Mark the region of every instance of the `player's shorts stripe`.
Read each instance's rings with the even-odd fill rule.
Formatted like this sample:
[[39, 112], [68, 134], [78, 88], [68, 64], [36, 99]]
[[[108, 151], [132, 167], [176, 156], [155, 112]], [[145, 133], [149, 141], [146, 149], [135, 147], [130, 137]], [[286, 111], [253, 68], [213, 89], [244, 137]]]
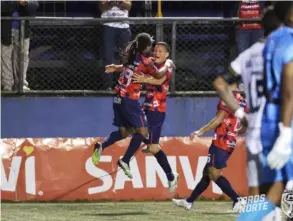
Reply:
[[140, 116], [140, 120], [141, 120], [142, 127], [145, 127], [143, 118], [144, 117]]

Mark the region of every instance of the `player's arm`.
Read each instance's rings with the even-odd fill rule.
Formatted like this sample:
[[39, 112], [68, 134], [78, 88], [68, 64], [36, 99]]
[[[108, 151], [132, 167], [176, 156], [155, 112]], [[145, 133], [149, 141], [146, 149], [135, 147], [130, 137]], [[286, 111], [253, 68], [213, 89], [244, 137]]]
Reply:
[[283, 126], [286, 127], [290, 128], [291, 126], [292, 119], [293, 113], [293, 86], [292, 88], [293, 82], [293, 61], [289, 63], [284, 65], [282, 77], [282, 95], [281, 114], [281, 123], [283, 123]]
[[131, 8], [132, 4], [131, 0], [124, 0], [122, 1], [118, 1], [118, 7], [122, 9], [127, 9], [129, 11]]
[[113, 5], [111, 5], [109, 1], [99, 1], [98, 4], [99, 8], [101, 12], [107, 11], [113, 7]]
[[122, 72], [124, 68], [124, 67], [123, 65], [119, 65], [111, 64], [112, 65], [107, 65], [105, 68], [105, 73]]
[[153, 77], [159, 79], [163, 77], [165, 75], [169, 68], [174, 68], [175, 66], [172, 60], [171, 59], [167, 59], [167, 60], [162, 68], [159, 69], [155, 68], [156, 69], [154, 74], [151, 75], [155, 76]]
[[162, 78], [158, 79], [157, 79], [153, 77], [149, 77], [142, 75], [134, 74], [133, 77], [133, 82], [136, 83], [142, 83], [154, 85], [161, 85], [167, 80], [167, 76], [165, 74]]
[[221, 124], [226, 116], [227, 112], [223, 110], [219, 110], [216, 115], [216, 117], [212, 119], [209, 123], [204, 126], [197, 131], [196, 131], [191, 134], [191, 138], [193, 139], [195, 137], [201, 136], [206, 133], [212, 130], [213, 130]]
[[218, 95], [226, 104], [228, 108], [232, 110], [236, 117], [237, 117], [242, 120], [243, 125], [246, 126], [247, 123], [245, 119], [245, 112], [238, 104], [234, 97], [231, 89], [229, 85], [240, 81], [240, 76], [235, 70], [232, 65], [233, 63], [232, 61], [229, 72], [216, 78], [213, 83]]

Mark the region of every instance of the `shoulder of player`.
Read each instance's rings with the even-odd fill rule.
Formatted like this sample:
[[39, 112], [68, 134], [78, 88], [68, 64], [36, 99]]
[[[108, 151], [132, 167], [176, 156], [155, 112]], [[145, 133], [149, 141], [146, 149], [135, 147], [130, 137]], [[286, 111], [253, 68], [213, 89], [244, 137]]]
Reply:
[[148, 65], [153, 64], [154, 58], [152, 57], [146, 57], [142, 55], [141, 56], [142, 62], [144, 65]]

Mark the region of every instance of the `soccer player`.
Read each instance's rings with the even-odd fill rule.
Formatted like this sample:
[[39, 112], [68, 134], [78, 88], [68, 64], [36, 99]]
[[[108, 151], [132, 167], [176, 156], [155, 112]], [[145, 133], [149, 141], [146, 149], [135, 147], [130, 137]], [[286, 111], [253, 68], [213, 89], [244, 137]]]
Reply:
[[[149, 152], [153, 154], [164, 171], [168, 179], [169, 193], [173, 193], [178, 185], [178, 180], [179, 176], [178, 173], [173, 173], [169, 163], [167, 159], [166, 155], [159, 145], [160, 136], [166, 113], [166, 101], [173, 68], [169, 68], [165, 75], [163, 75], [161, 79], [157, 79], [151, 76], [139, 75], [134, 75], [134, 82], [142, 83], [146, 83], [146, 96], [145, 100], [143, 104], [143, 109], [145, 112], [147, 118], [149, 134], [149, 138], [144, 142], [147, 144], [147, 148], [143, 152], [147, 153]], [[158, 42], [154, 49], [154, 59], [156, 67], [159, 69], [163, 67], [169, 56], [170, 49], [168, 44], [164, 42]]]
[[[259, 41], [239, 55], [230, 65], [230, 71], [235, 76], [235, 80], [239, 80], [240, 77], [243, 82], [249, 108], [248, 121], [248, 127], [246, 135], [247, 159], [247, 174], [249, 191], [249, 195], [259, 195], [259, 184], [262, 172], [261, 167], [261, 153], [262, 149], [261, 136], [261, 127], [262, 115], [265, 103], [265, 97], [263, 93], [263, 88], [261, 84], [263, 80], [263, 59], [262, 54], [267, 36], [273, 31], [280, 27], [281, 23], [277, 17], [276, 17], [272, 7], [269, 7], [264, 13], [261, 23], [264, 30], [264, 39], [260, 39]], [[281, 221], [281, 212], [280, 208], [276, 208], [275, 214]]]
[[[192, 208], [194, 201], [207, 189], [212, 179], [221, 189], [221, 190], [233, 200], [233, 210], [238, 210], [241, 202], [238, 202], [238, 195], [233, 189], [230, 183], [222, 174], [222, 169], [227, 166], [227, 162], [233, 151], [236, 145], [236, 138], [239, 132], [243, 133], [245, 128], [241, 126], [240, 121], [226, 105], [222, 100], [220, 100], [217, 107], [217, 113], [215, 118], [213, 119], [206, 125], [199, 130], [192, 133], [190, 138], [198, 137], [214, 129], [215, 129], [214, 137], [211, 145], [209, 151], [207, 163], [204, 169], [202, 178], [195, 188], [190, 196], [186, 199], [173, 199], [174, 204], [178, 206], [182, 207], [188, 210]], [[238, 90], [236, 82], [231, 85], [233, 92], [235, 98], [238, 104], [247, 111], [248, 111], [247, 103]]]
[[129, 134], [128, 128], [135, 128], [135, 131], [129, 145], [123, 158], [118, 161], [118, 165], [122, 168], [126, 176], [132, 179], [132, 176], [129, 165], [130, 160], [134, 155], [140, 146], [143, 140], [148, 137], [148, 131], [146, 118], [138, 100], [140, 96], [141, 84], [135, 83], [133, 81], [133, 75], [145, 73], [158, 77], [158, 78], [165, 74], [172, 65], [172, 62], [167, 61], [159, 71], [148, 56], [151, 52], [153, 41], [152, 37], [146, 33], [139, 33], [136, 37], [129, 45], [126, 50], [125, 63], [117, 67], [111, 65], [106, 68], [106, 72], [114, 72], [110, 69], [115, 67], [116, 71], [121, 71], [121, 74], [117, 84], [114, 90], [116, 94], [113, 100], [114, 120], [113, 124], [119, 128], [119, 130], [112, 132], [102, 143], [96, 142], [92, 156], [92, 161], [96, 166], [99, 162], [102, 151], [107, 147], [120, 140], [126, 138]]
[[[247, 174], [249, 190], [249, 195], [259, 195], [259, 184], [262, 170], [258, 169], [261, 167], [261, 154], [262, 149], [261, 138], [261, 126], [262, 114], [265, 102], [265, 98], [263, 94], [263, 87], [260, 85], [263, 80], [263, 61], [262, 54], [264, 46], [265, 38], [273, 31], [279, 27], [281, 23], [275, 15], [273, 8], [268, 8], [264, 13], [261, 23], [264, 30], [264, 39], [260, 39], [259, 41], [239, 55], [230, 65], [230, 71], [233, 76], [234, 81], [239, 81], [241, 77], [243, 82], [247, 100], [248, 100], [249, 111], [248, 118], [248, 129], [246, 134], [247, 160]], [[276, 212], [280, 216], [282, 211], [278, 208]]]
[[[246, 220], [257, 221], [261, 220], [274, 210], [279, 205], [286, 181], [292, 177], [293, 171], [292, 161], [290, 163], [290, 158], [292, 159], [292, 131], [291, 127], [293, 111], [293, 89], [292, 85], [293, 81], [293, 1], [288, 2], [276, 2], [274, 8], [275, 15], [283, 22], [284, 26], [275, 31], [267, 38], [263, 52], [264, 66], [264, 80], [260, 82], [259, 87], [263, 86], [263, 91], [258, 91], [265, 95], [266, 101], [264, 108], [261, 127], [262, 153], [262, 162], [261, 167], [262, 173], [260, 189], [260, 193], [267, 193], [265, 202], [267, 206], [255, 212], [243, 212], [237, 220], [242, 221]], [[219, 77], [215, 80], [214, 84], [220, 96], [232, 110], [237, 112], [240, 118], [245, 119], [243, 112], [232, 98], [227, 84], [224, 79], [229, 82], [232, 78], [227, 75], [223, 77]]]

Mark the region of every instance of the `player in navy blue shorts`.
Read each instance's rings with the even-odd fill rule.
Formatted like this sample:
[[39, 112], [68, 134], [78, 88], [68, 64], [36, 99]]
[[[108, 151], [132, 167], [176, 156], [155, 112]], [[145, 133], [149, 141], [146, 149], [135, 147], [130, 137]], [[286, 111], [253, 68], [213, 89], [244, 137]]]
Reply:
[[[195, 188], [190, 196], [186, 199], [173, 199], [174, 204], [187, 210], [191, 209], [195, 200], [207, 189], [211, 181], [214, 181], [221, 189], [221, 190], [233, 200], [233, 210], [238, 211], [241, 205], [241, 202], [238, 202], [239, 195], [235, 192], [230, 183], [222, 174], [222, 169], [227, 167], [227, 162], [233, 151], [236, 145], [236, 138], [239, 133], [243, 133], [245, 128], [241, 129], [241, 125], [239, 120], [233, 113], [225, 104], [222, 100], [220, 100], [217, 107], [217, 113], [215, 118], [214, 118], [206, 125], [199, 130], [192, 133], [191, 135], [191, 139], [201, 136], [206, 133], [214, 129], [215, 131], [213, 140], [209, 150], [207, 163], [204, 169], [202, 178]], [[232, 85], [233, 89], [234, 98], [240, 106], [241, 105], [248, 112], [247, 104], [246, 100], [243, 98], [237, 88], [237, 84], [236, 83]]]
[[138, 100], [140, 97], [141, 83], [133, 83], [133, 75], [136, 74], [138, 75], [147, 74], [159, 77], [165, 74], [168, 69], [173, 65], [170, 61], [166, 62], [164, 66], [159, 70], [155, 67], [153, 62], [149, 56], [152, 48], [153, 39], [148, 33], [140, 33], [128, 46], [126, 50], [125, 61], [123, 65], [117, 65], [119, 66], [111, 65], [106, 67], [106, 72], [122, 71], [117, 84], [114, 90], [116, 94], [113, 100], [114, 122], [112, 123], [120, 129], [113, 132], [101, 143], [98, 142], [95, 146], [92, 156], [92, 160], [95, 165], [97, 165], [103, 150], [117, 141], [126, 138], [130, 133], [128, 129], [135, 130], [129, 146], [125, 154], [122, 159], [118, 161], [118, 165], [122, 168], [125, 174], [130, 178], [132, 178], [132, 176], [129, 165], [130, 160], [134, 155], [140, 146], [140, 145], [144, 139], [148, 138], [147, 120]]
[[[168, 161], [166, 155], [159, 145], [159, 141], [161, 136], [162, 127], [165, 119], [166, 113], [166, 105], [167, 95], [172, 73], [174, 68], [169, 68], [165, 75], [161, 79], [157, 79], [151, 76], [143, 75], [134, 75], [134, 82], [142, 83], [146, 83], [146, 96], [145, 100], [143, 104], [143, 109], [146, 115], [148, 124], [149, 134], [149, 139], [145, 140], [144, 143], [147, 144], [147, 148], [141, 150], [145, 153], [152, 153], [156, 157], [157, 161], [164, 171], [168, 179], [169, 193], [173, 193], [176, 189], [178, 185], [178, 180], [179, 176], [178, 173], [173, 173]], [[170, 50], [169, 45], [164, 42], [157, 42], [154, 51], [154, 59], [156, 67], [159, 69], [163, 67], [168, 58]]]

